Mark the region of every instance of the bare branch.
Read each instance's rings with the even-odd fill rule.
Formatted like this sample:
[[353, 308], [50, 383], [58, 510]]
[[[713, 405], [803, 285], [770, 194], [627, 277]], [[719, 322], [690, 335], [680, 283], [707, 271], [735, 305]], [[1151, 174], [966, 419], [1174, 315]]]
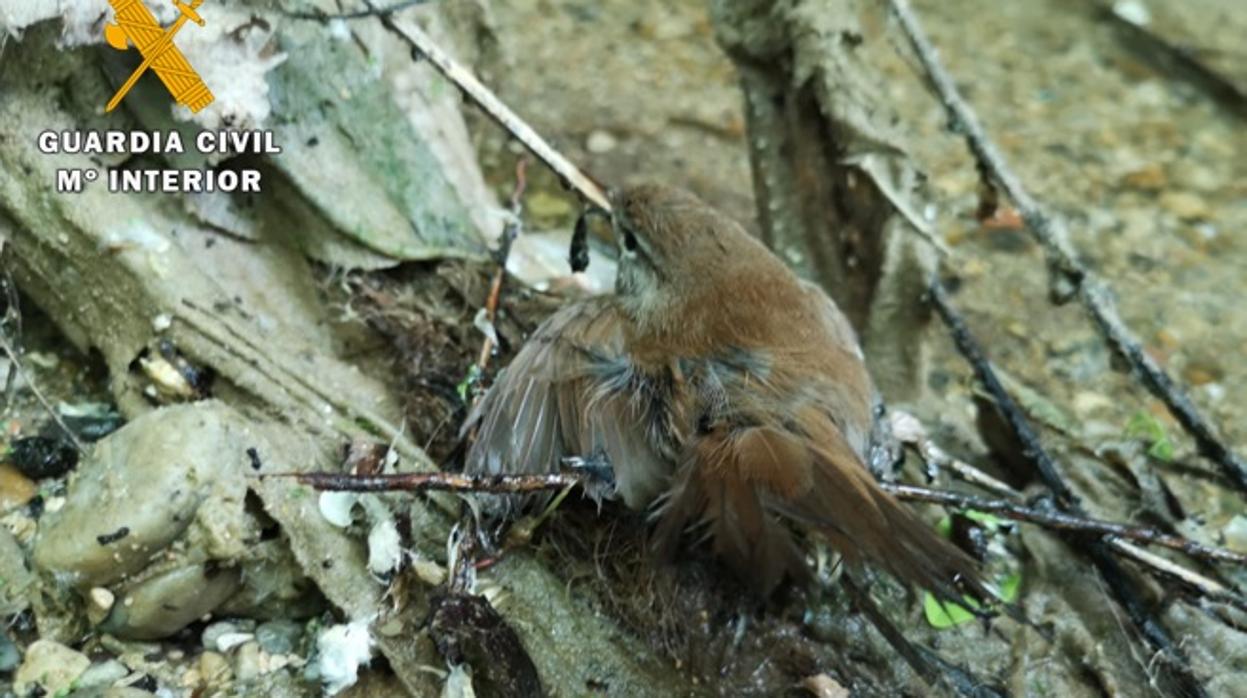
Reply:
[[[8, 274], [6, 267], [0, 270], [0, 290], [6, 295], [1, 301], [5, 306], [5, 317], [0, 319], [0, 350], [10, 359], [9, 374], [3, 381], [7, 384], [5, 392], [15, 384], [16, 377], [21, 377], [37, 400], [57, 426], [80, 453], [84, 453], [84, 447], [73, 431], [69, 428], [38, 387], [33, 377], [26, 370], [19, 356], [19, 352], [10, 340], [6, 326], [11, 319], [16, 336], [21, 334], [21, 315], [18, 306], [19, 301], [16, 288]], [[4, 258], [6, 240], [0, 236], [0, 260]]]
[[[932, 278], [929, 296], [939, 316], [947, 326], [960, 353], [973, 368], [978, 379], [994, 401], [1001, 415], [1021, 444], [1022, 456], [1035, 470], [1048, 489], [1055, 495], [1058, 506], [1069, 513], [1084, 517], [1078, 498], [1066, 482], [1025, 415], [1001, 383], [978, 343], [948, 300], [946, 291], [938, 278]], [[1192, 670], [1187, 655], [1147, 606], [1133, 581], [1127, 576], [1104, 540], [1094, 540], [1080, 546], [1093, 562], [1118, 602], [1141, 634], [1170, 670], [1167, 674], [1169, 688], [1183, 695], [1206, 696], [1207, 692]]]
[[1176, 419], [1194, 439], [1201, 454], [1215, 462], [1239, 490], [1247, 492], [1247, 462], [1229, 448], [1190, 399], [1186, 392], [1143, 348], [1139, 340], [1120, 318], [1108, 287], [1078, 260], [1069, 242], [1068, 230], [1061, 219], [1050, 214], [1046, 207], [1029, 193], [985, 131], [975, 112], [962, 98], [952, 79], [940, 63], [937, 52], [921, 27], [907, 0], [887, 0], [932, 84], [955, 130], [961, 134], [982, 171], [1012, 199], [1031, 233], [1046, 252], [1054, 296], [1060, 301], [1076, 295], [1111, 348], [1126, 361], [1147, 389], [1165, 404]]
[[[527, 186], [527, 160], [522, 158], [516, 163], [516, 181], [510, 201], [510, 218], [505, 224], [499, 243], [499, 248], [496, 254], [497, 268], [492, 279], [484, 308], [487, 319], [491, 326], [495, 324], [508, 262], [513, 243], [520, 233], [522, 228], [521, 214], [522, 210], [522, 198]], [[481, 348], [476, 367], [483, 372], [487, 366], [494, 347], [494, 340], [492, 335], [487, 334]]]
[[583, 483], [586, 479], [576, 474], [555, 473], [531, 475], [469, 475], [445, 472], [423, 472], [394, 474], [360, 475], [321, 472], [317, 473], [283, 473], [258, 475], [260, 479], [284, 477], [293, 479], [320, 490], [332, 491], [375, 492], [409, 491], [413, 492], [442, 491], [461, 493], [519, 494], [556, 490]]
[[[377, 14], [378, 18], [385, 27], [430, 61], [440, 73], [462, 90], [465, 95], [551, 169], [572, 189], [594, 206], [609, 212], [611, 207], [604, 189], [586, 175], [568, 159], [553, 147], [484, 85], [468, 70], [435, 44], [427, 34], [413, 23], [398, 25], [390, 14]], [[372, 3], [366, 0], [366, 5], [372, 9]]]
[[897, 410], [890, 410], [889, 415], [893, 435], [902, 443], [914, 448], [926, 463], [941, 468], [945, 468], [967, 481], [1006, 497], [1015, 497], [1019, 494], [1006, 483], [950, 455], [930, 438], [921, 422], [911, 414]]
[[994, 513], [1009, 519], [1033, 523], [1056, 530], [1081, 531], [1128, 539], [1178, 550], [1193, 557], [1247, 565], [1247, 556], [1230, 550], [1205, 545], [1181, 536], [1166, 533], [1153, 528], [1134, 526], [1076, 515], [1059, 511], [1047, 510], [998, 499], [986, 499], [972, 495], [894, 482], [882, 482], [881, 486], [901, 500], [918, 501]]
[[369, 4], [369, 9], [351, 12], [332, 14], [316, 9], [309, 11], [282, 11], [283, 15], [290, 18], [325, 22], [333, 20], [353, 20], [388, 15], [415, 6], [427, 3], [430, 0], [403, 0], [387, 6], [374, 8]]
[[1114, 549], [1159, 573], [1177, 580], [1194, 588], [1211, 601], [1227, 604], [1247, 612], [1247, 599], [1233, 590], [1205, 576], [1193, 572], [1162, 557], [1123, 540], [1115, 539], [1109, 543]]

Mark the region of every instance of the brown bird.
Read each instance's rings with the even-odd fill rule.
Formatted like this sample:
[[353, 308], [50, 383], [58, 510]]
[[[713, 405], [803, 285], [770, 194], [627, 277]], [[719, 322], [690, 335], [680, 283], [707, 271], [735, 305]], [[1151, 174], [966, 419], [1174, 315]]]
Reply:
[[468, 472], [479, 474], [555, 473], [570, 456], [611, 465], [616, 495], [632, 508], [654, 507], [657, 545], [669, 549], [687, 527], [704, 526], [716, 552], [760, 594], [769, 595], [787, 574], [798, 578], [808, 573], [791, 524], [819, 530], [850, 564], [870, 562], [950, 600], [967, 593], [988, 599], [975, 563], [878, 486], [864, 463], [870, 443], [876, 398], [854, 331], [833, 302], [820, 288], [801, 280], [738, 224], [686, 191], [648, 184], [612, 194], [613, 228], [621, 249], [615, 294], [566, 305], [538, 328], [467, 421], [479, 430], [465, 462]]

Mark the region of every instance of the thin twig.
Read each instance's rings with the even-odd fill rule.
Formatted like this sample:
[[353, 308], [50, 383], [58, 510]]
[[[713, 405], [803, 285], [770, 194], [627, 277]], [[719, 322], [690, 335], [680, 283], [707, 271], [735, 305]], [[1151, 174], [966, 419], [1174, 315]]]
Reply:
[[1177, 550], [1193, 557], [1247, 565], [1247, 556], [1227, 549], [1205, 545], [1181, 536], [1166, 533], [1160, 530], [1085, 517], [1056, 510], [1047, 510], [998, 499], [988, 499], [972, 495], [894, 482], [880, 482], [883, 488], [902, 500], [934, 503], [954, 507], [995, 513], [1009, 519], [1033, 523], [1055, 530], [1079, 531], [1127, 539]]
[[961, 96], [953, 80], [940, 63], [938, 53], [925, 34], [907, 0], [888, 0], [891, 8], [931, 82], [955, 130], [962, 135], [982, 171], [989, 175], [1013, 201], [1030, 231], [1046, 252], [1053, 290], [1062, 300], [1075, 293], [1110, 347], [1128, 363], [1150, 392], [1165, 403], [1171, 413], [1195, 441], [1200, 453], [1216, 463], [1239, 490], [1247, 492], [1247, 462], [1229, 448], [1190, 399], [1184, 388], [1171, 378], [1143, 348], [1142, 344], [1120, 318], [1108, 287], [1097, 279], [1076, 257], [1069, 242], [1069, 233], [1063, 221], [1053, 215], [1029, 193], [985, 131], [975, 112]]
[[1212, 601], [1227, 604], [1247, 612], [1247, 599], [1228, 587], [1205, 576], [1191, 571], [1163, 557], [1120, 539], [1113, 539], [1109, 543], [1114, 549], [1159, 573], [1184, 583], [1199, 591], [1202, 595]]
[[[1107, 537], [1109, 546], [1149, 568], [1153, 573], [1183, 582], [1196, 590], [1209, 600], [1224, 603], [1246, 610], [1247, 600], [1240, 594], [1205, 576], [1138, 547], [1124, 540]], [[947, 455], [939, 446], [930, 441], [918, 420], [904, 412], [894, 410], [890, 412], [893, 420], [894, 433], [902, 442], [919, 448], [921, 452], [931, 451], [940, 454]], [[1021, 493], [970, 464], [954, 459], [957, 467], [949, 467], [950, 471], [967, 482], [995, 490], [999, 494], [1014, 500], [1021, 499]], [[917, 436], [921, 438], [922, 445], [911, 444], [907, 439]], [[907, 420], [897, 420], [898, 414], [913, 421], [914, 425], [907, 424]], [[902, 425], [901, 429], [895, 429], [898, 423]]]
[[[979, 345], [949, 301], [946, 291], [938, 278], [932, 278], [929, 289], [929, 296], [939, 316], [948, 328], [958, 350], [971, 365], [980, 382], [995, 402], [996, 406], [1020, 443], [1022, 455], [1035, 469], [1046, 486], [1055, 495], [1058, 506], [1071, 514], [1085, 516], [1078, 499], [1065, 481], [1025, 415], [1001, 383]], [[1193, 672], [1186, 654], [1145, 604], [1136, 586], [1123, 570], [1104, 540], [1082, 540], [1080, 548], [1087, 553], [1131, 621], [1159, 656], [1165, 658], [1172, 669], [1172, 678], [1182, 695], [1207, 696], [1205, 689]]]
[[[379, 14], [378, 18], [385, 27], [430, 61], [439, 72], [463, 91], [465, 95], [551, 169], [570, 187], [591, 204], [607, 212], [611, 210], [609, 200], [603, 188], [587, 176], [567, 158], [554, 148], [470, 72], [441, 49], [423, 30], [411, 23], [400, 27], [389, 14]], [[372, 9], [372, 2], [365, 0], [365, 4]]]
[[908, 665], [931, 686], [944, 686], [967, 698], [998, 698], [1003, 695], [999, 689], [981, 682], [973, 674], [961, 667], [944, 660], [937, 654], [924, 647], [911, 643], [878, 607], [865, 589], [860, 586], [847, 574], [842, 574], [839, 581], [853, 601], [858, 611], [864, 615]]
[[996, 478], [950, 455], [931, 439], [921, 421], [909, 413], [899, 410], [890, 410], [888, 414], [893, 435], [902, 443], [916, 450], [926, 463], [935, 467], [948, 469], [963, 479], [1003, 496], [1012, 497], [1019, 495], [1012, 487]]
[[370, 4], [369, 9], [335, 14], [331, 14], [318, 9], [310, 11], [281, 11], [282, 15], [289, 18], [324, 22], [334, 20], [355, 20], [388, 15], [415, 6], [427, 3], [430, 0], [405, 0], [373, 9]]
[[556, 490], [583, 483], [585, 479], [577, 474], [555, 473], [528, 475], [468, 475], [446, 472], [427, 472], [371, 475], [365, 476], [340, 473], [319, 472], [315, 473], [283, 473], [258, 475], [260, 479], [277, 477], [292, 478], [303, 484], [325, 491], [378, 492], [407, 491], [415, 492], [440, 491], [463, 493], [517, 494]]
[[[496, 319], [509, 256], [514, 242], [522, 228], [522, 200], [527, 184], [526, 172], [527, 160], [521, 157], [516, 165], [516, 181], [510, 201], [510, 216], [504, 227], [496, 254], [497, 268], [492, 279], [488, 296], [484, 307], [487, 320], [496, 333]], [[482, 372], [486, 369], [494, 346], [494, 334], [487, 333], [482, 345], [476, 367]]]
[[1119, 4], [1108, 0], [1095, 1], [1098, 15], [1110, 23], [1120, 34], [1126, 47], [1144, 61], [1160, 70], [1197, 87], [1215, 101], [1240, 117], [1247, 117], [1247, 91], [1233, 80], [1199, 59], [1199, 54], [1187, 46], [1175, 44], [1147, 26], [1132, 20], [1119, 10]]
[[[10, 361], [10, 374], [6, 381], [15, 376], [22, 379], [49, 416], [80, 454], [85, 452], [85, 448], [76, 435], [66, 424], [38, 387], [33, 377], [27, 372], [7, 334], [4, 325], [11, 317], [17, 333], [21, 332], [21, 319], [16, 288], [6, 270], [0, 271], [0, 284], [5, 294], [6, 316], [0, 324], [0, 348]], [[0, 237], [0, 259], [5, 254], [5, 240]]]
[[1056, 465], [1041, 444], [1039, 438], [1022, 411], [1002, 384], [974, 338], [970, 333], [964, 322], [952, 307], [942, 284], [937, 278], [931, 282], [929, 294], [937, 312], [948, 328], [959, 351], [972, 366], [979, 381], [995, 402], [1001, 414], [1022, 443], [1023, 455], [1035, 465], [1042, 479], [1056, 497], [1058, 502], [1063, 508], [1076, 509], [1080, 506], [1079, 500], [1065, 482]]
[[0, 348], [8, 357], [17, 374], [22, 378], [37, 400], [57, 426], [74, 446], [79, 453], [85, 453], [85, 448], [74, 433], [65, 423], [59, 414], [39, 389], [33, 378], [25, 369], [15, 351], [5, 336], [0, 331]]

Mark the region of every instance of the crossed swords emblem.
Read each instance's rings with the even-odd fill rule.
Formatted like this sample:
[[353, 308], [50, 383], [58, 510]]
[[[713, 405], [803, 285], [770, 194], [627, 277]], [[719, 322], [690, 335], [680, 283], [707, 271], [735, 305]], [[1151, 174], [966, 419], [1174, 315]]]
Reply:
[[109, 45], [119, 50], [127, 50], [131, 42], [138, 48], [144, 59], [107, 104], [106, 110], [111, 113], [148, 69], [152, 68], [178, 103], [185, 105], [193, 112], [198, 112], [214, 100], [212, 93], [173, 42], [174, 37], [189, 20], [203, 27], [206, 22], [196, 11], [204, 0], [192, 0], [188, 3], [177, 0], [171, 0], [181, 15], [168, 29], [162, 29], [149, 9], [143, 4], [143, 0], [109, 0], [114, 10], [116, 23], [107, 24], [104, 28], [104, 37]]

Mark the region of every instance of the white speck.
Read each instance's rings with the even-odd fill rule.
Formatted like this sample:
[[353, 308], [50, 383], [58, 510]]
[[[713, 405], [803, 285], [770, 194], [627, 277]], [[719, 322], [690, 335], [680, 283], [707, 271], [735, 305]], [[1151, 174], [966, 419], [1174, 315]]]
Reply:
[[401, 543], [401, 539], [393, 520], [388, 518], [377, 523], [369, 532], [368, 541], [369, 558], [368, 565], [370, 571], [379, 577], [387, 575], [397, 569], [401, 561], [403, 553]]
[[254, 639], [253, 633], [239, 632], [233, 633], [224, 633], [217, 637], [216, 642], [216, 647], [219, 652], [225, 653]]
[[1145, 4], [1136, 0], [1123, 0], [1113, 5], [1113, 12], [1121, 19], [1139, 26], [1145, 26], [1149, 24], [1151, 20], [1150, 12]]
[[163, 332], [171, 327], [172, 321], [171, 315], [163, 313], [154, 317], [152, 321], [153, 330], [158, 333]]
[[600, 154], [608, 152], [614, 149], [618, 143], [617, 139], [611, 134], [604, 130], [599, 129], [591, 132], [586, 141], [586, 149], [591, 153]]
[[489, 321], [487, 312], [484, 307], [478, 310], [473, 322], [474, 326], [490, 339], [496, 347], [499, 343], [497, 333], [493, 324]]
[[90, 590], [89, 595], [91, 602], [101, 609], [107, 611], [111, 609], [115, 602], [115, 595], [108, 589], [101, 587], [95, 587]]
[[363, 619], [346, 624], [335, 625], [324, 630], [317, 638], [318, 660], [319, 672], [327, 695], [335, 695], [344, 689], [355, 684], [358, 679], [358, 671], [360, 666], [368, 664], [371, 658], [374, 641], [369, 630], [369, 620]]
[[352, 524], [352, 509], [357, 501], [357, 494], [350, 492], [342, 492], [326, 491], [319, 494], [318, 507], [322, 515], [330, 524], [340, 528], [344, 528]]
[[443, 688], [441, 698], [476, 698], [471, 677], [463, 665], [455, 665], [451, 669]]
[[351, 37], [351, 33], [348, 25], [346, 21], [342, 19], [335, 19], [330, 21], [327, 25], [328, 32], [331, 38], [340, 41], [348, 41]]
[[923, 217], [928, 222], [934, 222], [937, 216], [938, 210], [934, 204], [927, 204], [923, 210]]

